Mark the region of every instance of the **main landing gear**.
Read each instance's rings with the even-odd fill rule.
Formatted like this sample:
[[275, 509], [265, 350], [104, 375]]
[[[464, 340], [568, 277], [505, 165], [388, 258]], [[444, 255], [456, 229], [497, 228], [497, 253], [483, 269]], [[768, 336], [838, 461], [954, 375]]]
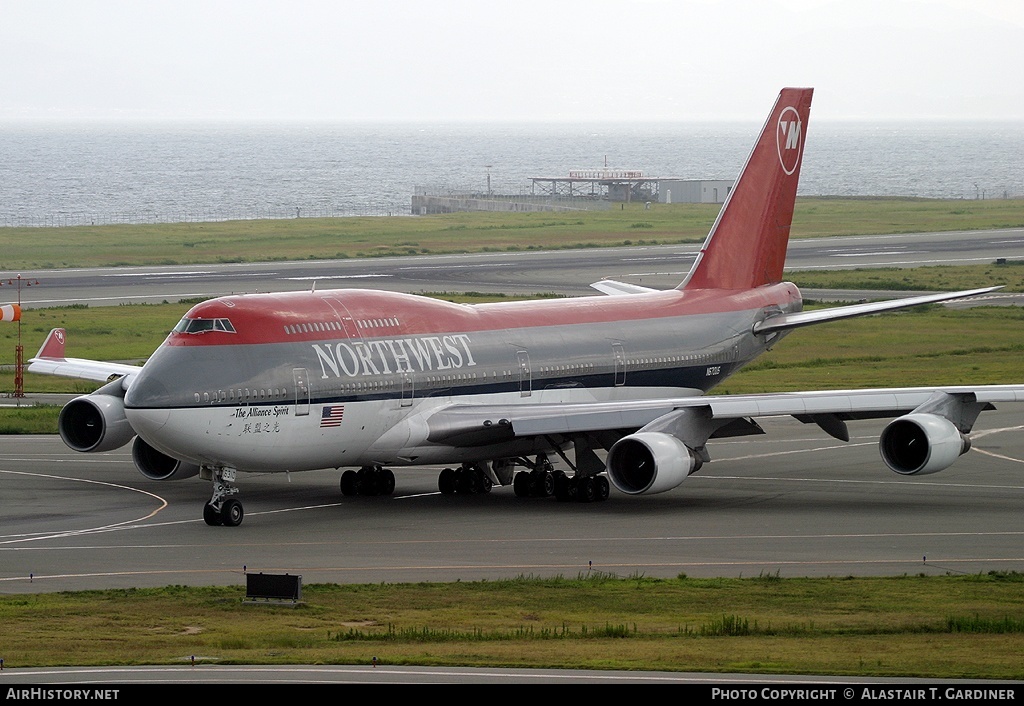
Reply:
[[395, 487], [395, 476], [391, 470], [378, 466], [368, 466], [362, 468], [358, 471], [348, 470], [343, 473], [340, 482], [340, 488], [343, 495], [348, 496], [362, 495], [366, 496], [391, 495]]
[[[490, 492], [495, 482], [506, 485], [511, 484], [517, 497], [554, 497], [560, 501], [601, 502], [609, 497], [610, 485], [606, 475], [584, 475], [577, 468], [571, 476], [560, 470], [555, 470], [545, 454], [540, 454], [532, 461], [526, 458], [502, 459], [491, 464], [493, 475], [484, 464], [464, 464], [459, 468], [446, 468], [438, 475], [438, 487], [441, 493], [447, 495], [472, 495]], [[515, 472], [513, 466], [524, 466], [530, 470]]]
[[203, 468], [202, 471], [211, 473], [213, 482], [213, 494], [210, 501], [204, 506], [203, 518], [206, 524], [213, 526], [221, 525], [234, 527], [240, 525], [244, 516], [244, 510], [240, 501], [230, 496], [237, 494], [239, 490], [233, 483], [235, 479], [235, 469], [229, 468]]
[[531, 470], [516, 472], [513, 482], [513, 488], [517, 497], [549, 497], [553, 495], [560, 501], [599, 502], [608, 499], [610, 492], [609, 480], [603, 475], [583, 475], [578, 472], [569, 477], [564, 471], [554, 469], [545, 457], [541, 454]]
[[560, 501], [599, 502], [607, 500], [610, 494], [610, 484], [606, 476], [601, 475], [589, 476], [581, 476], [577, 475], [569, 477], [560, 471], [556, 471], [560, 476], [556, 476], [555, 485], [555, 498]]
[[438, 487], [441, 493], [446, 495], [459, 494], [472, 495], [489, 493], [493, 486], [494, 481], [485, 469], [478, 465], [465, 464], [458, 469], [448, 468], [443, 469], [438, 477]]

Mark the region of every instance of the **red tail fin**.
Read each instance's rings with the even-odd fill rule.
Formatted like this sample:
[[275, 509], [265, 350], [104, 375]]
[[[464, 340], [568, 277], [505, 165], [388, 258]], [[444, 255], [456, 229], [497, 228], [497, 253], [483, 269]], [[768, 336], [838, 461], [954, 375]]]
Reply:
[[813, 88], [783, 88], [757, 141], [686, 279], [678, 286], [682, 289], [744, 289], [781, 282], [789, 236]]

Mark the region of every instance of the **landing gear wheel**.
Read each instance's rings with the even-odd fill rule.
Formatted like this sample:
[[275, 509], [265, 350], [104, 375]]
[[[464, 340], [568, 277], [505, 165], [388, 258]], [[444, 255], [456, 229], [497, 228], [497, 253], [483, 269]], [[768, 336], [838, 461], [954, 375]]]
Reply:
[[204, 507], [203, 516], [205, 523], [210, 526], [219, 526], [223, 524], [221, 518], [220, 512], [210, 504], [206, 504]]
[[577, 499], [581, 502], [592, 502], [596, 497], [595, 479], [592, 477], [583, 477], [577, 481]]
[[530, 481], [529, 474], [525, 472], [519, 472], [514, 476], [513, 483], [513, 490], [516, 497], [529, 497], [530, 493]]
[[445, 468], [440, 473], [438, 479], [438, 487], [440, 492], [445, 495], [453, 495], [456, 491], [456, 474], [453, 468]]
[[379, 474], [376, 468], [369, 467], [363, 467], [357, 473], [357, 483], [358, 491], [361, 495], [368, 496], [375, 496], [380, 494]]
[[480, 488], [482, 493], [490, 493], [493, 487], [493, 482], [487, 474], [480, 471], [476, 471], [480, 476]]
[[475, 494], [477, 491], [472, 474], [462, 467], [454, 470], [455, 476], [455, 484], [456, 492], [460, 494]]
[[610, 494], [610, 485], [608, 479], [604, 476], [597, 476], [595, 479], [595, 491], [596, 489], [595, 500], [600, 502], [607, 500]]
[[543, 497], [549, 497], [554, 494], [554, 477], [552, 473], [544, 470], [541, 475], [540, 481], [538, 485], [538, 493]]
[[575, 499], [576, 495], [576, 478], [571, 478], [562, 473], [555, 475], [554, 484], [554, 494], [557, 500], [561, 502], [566, 502]]
[[393, 472], [389, 469], [380, 469], [380, 486], [381, 494], [388, 496], [393, 494], [395, 487], [395, 477]]
[[222, 524], [226, 526], [234, 527], [240, 525], [244, 516], [244, 510], [242, 504], [237, 499], [231, 498], [223, 503], [220, 513]]
[[342, 475], [340, 481], [340, 487], [341, 493], [345, 496], [354, 496], [358, 494], [358, 490], [357, 475], [355, 471], [347, 470]]
[[478, 467], [474, 466], [464, 466], [453, 470], [455, 491], [459, 494], [470, 495], [485, 494], [491, 491], [493, 483], [488, 475]]

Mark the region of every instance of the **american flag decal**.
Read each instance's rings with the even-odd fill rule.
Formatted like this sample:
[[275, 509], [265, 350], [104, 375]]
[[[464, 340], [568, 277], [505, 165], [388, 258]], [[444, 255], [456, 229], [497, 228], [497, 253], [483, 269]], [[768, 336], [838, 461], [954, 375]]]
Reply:
[[344, 409], [344, 405], [337, 405], [333, 406], [323, 406], [320, 424], [320, 428], [329, 427], [337, 427], [341, 425]]

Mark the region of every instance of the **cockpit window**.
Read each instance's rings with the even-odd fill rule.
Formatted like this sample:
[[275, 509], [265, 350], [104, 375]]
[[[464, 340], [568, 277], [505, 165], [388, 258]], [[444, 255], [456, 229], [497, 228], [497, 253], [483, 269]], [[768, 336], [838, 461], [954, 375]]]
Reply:
[[223, 318], [212, 319], [196, 318], [192, 319], [185, 317], [179, 321], [172, 331], [175, 333], [197, 334], [212, 331], [235, 333], [235, 330], [229, 319]]

